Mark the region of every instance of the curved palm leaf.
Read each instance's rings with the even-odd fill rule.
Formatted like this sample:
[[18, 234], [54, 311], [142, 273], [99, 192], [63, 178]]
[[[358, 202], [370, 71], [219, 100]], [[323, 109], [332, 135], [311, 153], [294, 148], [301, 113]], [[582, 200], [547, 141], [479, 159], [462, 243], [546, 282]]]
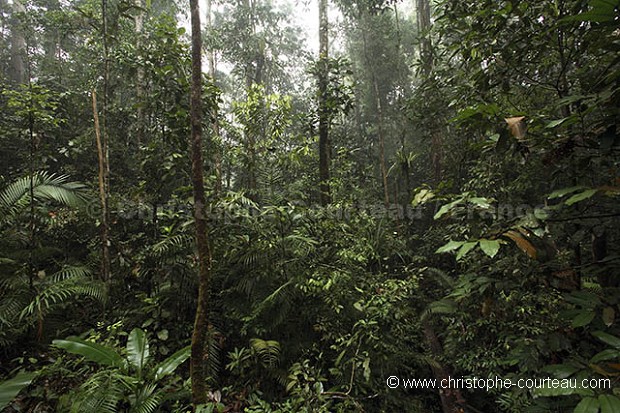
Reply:
[[84, 340], [77, 337], [70, 337], [65, 340], [55, 340], [51, 343], [56, 347], [61, 348], [73, 354], [80, 355], [91, 361], [95, 362], [102, 365], [121, 368], [125, 366], [125, 363], [122, 357], [114, 350], [96, 343]]

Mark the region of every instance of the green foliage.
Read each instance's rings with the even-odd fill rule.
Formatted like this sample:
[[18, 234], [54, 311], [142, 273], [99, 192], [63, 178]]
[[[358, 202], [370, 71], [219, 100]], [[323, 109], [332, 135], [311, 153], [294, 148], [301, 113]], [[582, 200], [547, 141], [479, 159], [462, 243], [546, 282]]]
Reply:
[[14, 377], [8, 380], [4, 381], [0, 383], [0, 409], [4, 409], [15, 397], [21, 390], [28, 386], [36, 375], [35, 373], [21, 371]]
[[114, 348], [75, 337], [70, 337], [65, 340], [54, 340], [53, 345], [70, 353], [82, 356], [87, 360], [94, 362], [103, 368], [95, 373], [75, 391], [61, 403], [64, 408], [77, 412], [86, 410], [97, 412], [116, 412], [123, 405], [127, 404], [127, 412], [146, 413], [157, 411], [166, 399], [166, 394], [171, 388], [171, 383], [167, 383], [163, 379], [173, 373], [191, 355], [189, 346], [182, 349], [156, 365], [152, 365], [149, 352], [149, 344], [144, 331], [140, 329], [134, 329], [129, 335], [126, 347], [126, 356], [124, 357]]

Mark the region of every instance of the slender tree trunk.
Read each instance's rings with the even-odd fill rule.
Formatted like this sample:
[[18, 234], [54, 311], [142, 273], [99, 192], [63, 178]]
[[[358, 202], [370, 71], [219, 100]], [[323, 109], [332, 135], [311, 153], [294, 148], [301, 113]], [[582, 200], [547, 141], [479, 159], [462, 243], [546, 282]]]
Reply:
[[[431, 26], [431, 10], [429, 0], [417, 0], [417, 16], [418, 28], [420, 35], [420, 53], [425, 77], [429, 77], [432, 71], [434, 62], [432, 51], [432, 45], [430, 36], [428, 32]], [[439, 126], [439, 122], [433, 120], [431, 130], [431, 159], [434, 178], [435, 182], [439, 183], [442, 178], [443, 144], [442, 133]]]
[[379, 139], [379, 157], [384, 193], [384, 201], [386, 208], [388, 207], [390, 202], [386, 163], [385, 158], [385, 139], [383, 131], [383, 115], [381, 101], [376, 77], [373, 73], [373, 81], [376, 100], [377, 112], [377, 127]]
[[192, 401], [194, 407], [207, 402], [207, 388], [208, 328], [208, 319], [210, 284], [211, 254], [208, 237], [206, 215], [206, 204], [204, 190], [202, 147], [202, 73], [201, 68], [202, 60], [201, 55], [202, 45], [200, 19], [198, 0], [190, 0], [191, 20], [191, 39], [192, 73], [190, 110], [191, 124], [192, 178], [194, 205], [194, 214], [196, 233], [196, 244], [199, 268], [199, 285], [198, 298], [191, 347], [191, 365]]
[[[213, 108], [212, 119], [213, 141], [215, 145], [215, 154], [214, 159], [216, 179], [215, 184], [215, 190], [216, 196], [222, 192], [222, 146], [218, 113], [218, 107]], [[207, 51], [207, 56], [209, 68], [209, 74], [212, 82], [215, 83], [216, 79], [216, 68], [215, 53], [209, 47]], [[207, 18], [207, 26], [209, 30], [213, 30], [212, 19], [212, 0], [207, 0], [207, 10], [206, 14]]]
[[[109, 199], [110, 188], [109, 181], [110, 174], [109, 159], [109, 149], [107, 129], [106, 124], [107, 118], [109, 75], [109, 48], [108, 41], [107, 0], [101, 0], [102, 22], [103, 62], [103, 92], [102, 115], [100, 121], [97, 119], [96, 131], [99, 135], [100, 144], [101, 148], [98, 148], [98, 153], [100, 160], [100, 173], [102, 173], [102, 182], [100, 182], [100, 191], [102, 188], [101, 203], [102, 210], [101, 235], [102, 258], [101, 267], [101, 278], [105, 281], [109, 281], [111, 276], [111, 261], [109, 248], [110, 244], [109, 238], [110, 226]], [[96, 94], [93, 90], [94, 113], [98, 117], [96, 105]]]
[[327, 92], [328, 87], [329, 57], [328, 42], [329, 38], [328, 31], [328, 0], [319, 0], [319, 82], [318, 80], [319, 92], [318, 112], [319, 116], [319, 167], [320, 189], [320, 197], [321, 205], [325, 206], [331, 203], [331, 197], [329, 181], [330, 177], [330, 153], [328, 99]]
[[[248, 198], [256, 202], [258, 201], [258, 186], [256, 170], [256, 144], [257, 138], [255, 130], [249, 127], [244, 130], [245, 140], [245, 147], [247, 155], [247, 162], [246, 166]], [[252, 58], [248, 58], [246, 65], [245, 79], [246, 83], [246, 91], [248, 98], [253, 85], [259, 83], [258, 62]], [[246, 25], [249, 30], [248, 36], [255, 37], [256, 33], [256, 27], [254, 21], [255, 14], [254, 5], [254, 1], [250, 0], [243, 0], [243, 7], [246, 13]], [[257, 67], [253, 66], [256, 62]]]
[[[145, 126], [146, 123], [144, 106], [145, 100], [145, 71], [143, 65], [138, 65], [136, 73], [136, 95], [138, 103], [137, 110], [137, 127], [136, 140], [139, 147], [144, 142]], [[136, 44], [136, 49], [138, 53], [141, 53], [142, 45], [142, 40], [144, 21], [144, 0], [136, 0], [136, 6], [138, 7], [138, 11], [135, 20]]]
[[100, 228], [102, 252], [101, 276], [103, 280], [108, 280], [104, 275], [108, 273], [110, 268], [105, 266], [109, 261], [109, 251], [107, 247], [108, 233], [107, 218], [107, 195], [105, 183], [105, 154], [103, 142], [101, 135], [100, 121], [98, 111], [96, 90], [92, 89], [92, 106], [96, 141], [98, 157], [98, 182], [102, 222]]

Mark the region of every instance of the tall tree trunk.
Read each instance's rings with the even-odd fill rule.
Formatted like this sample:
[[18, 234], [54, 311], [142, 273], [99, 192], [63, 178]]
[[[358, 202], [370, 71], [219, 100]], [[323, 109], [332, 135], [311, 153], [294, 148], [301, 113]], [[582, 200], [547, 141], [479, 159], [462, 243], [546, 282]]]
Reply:
[[198, 256], [199, 272], [198, 296], [191, 347], [191, 364], [192, 402], [194, 407], [207, 402], [207, 392], [208, 324], [211, 259], [211, 254], [208, 237], [206, 215], [206, 204], [204, 190], [203, 163], [202, 154], [202, 65], [201, 51], [202, 47], [201, 30], [198, 0], [190, 0], [191, 20], [191, 49], [192, 63], [190, 112], [191, 122], [192, 177], [194, 204], [194, 214], [196, 233], [196, 247]]
[[24, 84], [26, 81], [26, 64], [25, 60], [26, 54], [26, 42], [23, 28], [25, 25], [21, 18], [18, 15], [26, 12], [21, 0], [13, 0], [12, 11], [10, 19], [10, 23], [11, 29], [9, 78], [16, 84]]
[[[423, 72], [425, 77], [429, 77], [432, 71], [434, 62], [432, 50], [432, 44], [429, 32], [431, 25], [431, 10], [429, 0], [416, 0], [418, 29], [420, 36], [420, 54], [422, 62]], [[431, 120], [431, 160], [434, 179], [436, 183], [440, 182], [442, 178], [443, 142], [441, 129], [437, 120]]]
[[111, 276], [111, 266], [109, 234], [110, 230], [109, 195], [110, 191], [109, 179], [110, 175], [109, 156], [109, 149], [107, 127], [107, 112], [109, 93], [109, 48], [108, 39], [107, 0], [101, 0], [102, 22], [103, 62], [103, 95], [102, 114], [100, 124], [100, 132], [101, 148], [99, 154], [102, 163], [101, 167], [103, 172], [103, 195], [101, 201], [102, 212], [101, 233], [102, 263], [101, 261], [101, 278], [105, 281], [109, 281]]
[[318, 111], [319, 117], [319, 167], [320, 189], [320, 197], [321, 205], [326, 206], [331, 202], [331, 197], [329, 181], [330, 177], [330, 153], [329, 130], [328, 96], [327, 96], [329, 68], [328, 39], [328, 0], [319, 0], [319, 81], [318, 79], [319, 93]]
[[389, 207], [390, 200], [389, 197], [389, 191], [387, 175], [387, 169], [385, 159], [385, 144], [383, 112], [375, 65], [373, 64], [374, 60], [369, 53], [367, 41], [366, 32], [371, 32], [370, 27], [370, 18], [368, 10], [361, 10], [362, 31], [363, 49], [367, 67], [370, 72], [370, 76], [372, 80], [372, 84], [376, 107], [376, 113], [377, 133], [379, 140], [379, 160], [380, 170], [384, 195], [384, 203], [386, 208]]
[[103, 142], [101, 135], [101, 130], [97, 102], [96, 90], [92, 89], [92, 106], [96, 141], [98, 158], [98, 183], [100, 202], [102, 217], [101, 216], [102, 222], [100, 229], [102, 248], [102, 254], [101, 275], [102, 279], [107, 280], [106, 274], [109, 269], [105, 264], [108, 263], [109, 255], [107, 245], [108, 236], [107, 215], [107, 195], [105, 182], [106, 166], [105, 154]]
[[385, 139], [383, 129], [383, 115], [381, 101], [376, 77], [373, 73], [373, 81], [376, 100], [377, 112], [377, 126], [379, 141], [379, 156], [381, 173], [384, 192], [384, 201], [386, 208], [389, 207], [390, 202], [386, 163], [385, 158]]
[[432, 48], [430, 37], [428, 31], [431, 26], [431, 12], [429, 0], [416, 0], [417, 18], [418, 29], [420, 37], [420, 54], [422, 59], [424, 72], [427, 77], [430, 73], [433, 65]]
[[[222, 152], [219, 120], [218, 115], [218, 108], [214, 107], [212, 115], [212, 121], [213, 141], [215, 145], [215, 154], [214, 159], [216, 179], [215, 184], [215, 190], [216, 196], [222, 192]], [[212, 82], [215, 83], [216, 79], [216, 67], [215, 54], [211, 48], [208, 48], [207, 52], [207, 56], [209, 68], [209, 74]], [[212, 0], [207, 0], [207, 10], [206, 14], [207, 18], [207, 26], [210, 31], [213, 29], [212, 20]]]
[[[138, 65], [136, 73], [136, 95], [138, 103], [137, 110], [137, 127], [136, 140], [139, 147], [144, 142], [145, 126], [146, 126], [144, 105], [145, 97], [145, 70], [142, 65]], [[145, 14], [144, 9], [145, 5], [143, 0], [136, 0], [136, 6], [139, 8], [135, 18], [136, 46], [137, 53], [141, 53], [142, 47], [142, 41], [144, 21]]]
[[[248, 198], [258, 203], [258, 183], [256, 169], [256, 157], [256, 148], [257, 136], [256, 131], [249, 127], [244, 130], [245, 140], [245, 148], [247, 155], [247, 161], [246, 166]], [[261, 75], [262, 67], [259, 71], [259, 61], [249, 56], [246, 62], [245, 76], [246, 86], [246, 93], [249, 98], [252, 85], [261, 83]], [[246, 13], [246, 27], [249, 29], [248, 36], [252, 38], [256, 38], [255, 11], [255, 4], [253, 0], [243, 0], [242, 5]]]

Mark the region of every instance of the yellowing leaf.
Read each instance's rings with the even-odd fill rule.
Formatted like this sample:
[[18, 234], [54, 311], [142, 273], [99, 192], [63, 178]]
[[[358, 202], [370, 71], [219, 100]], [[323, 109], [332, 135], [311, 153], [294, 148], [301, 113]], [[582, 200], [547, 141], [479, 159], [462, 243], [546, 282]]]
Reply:
[[615, 317], [615, 311], [613, 307], [608, 306], [603, 310], [603, 314], [602, 315], [603, 321], [607, 327], [609, 327], [614, 323]]
[[508, 124], [508, 128], [513, 136], [514, 137], [519, 140], [523, 140], [525, 137], [527, 127], [525, 121], [524, 122], [525, 116], [515, 117], [505, 118], [506, 123]]
[[533, 244], [522, 236], [518, 231], [511, 230], [504, 233], [503, 235], [509, 238], [514, 241], [517, 246], [532, 259], [537, 259], [537, 251]]

